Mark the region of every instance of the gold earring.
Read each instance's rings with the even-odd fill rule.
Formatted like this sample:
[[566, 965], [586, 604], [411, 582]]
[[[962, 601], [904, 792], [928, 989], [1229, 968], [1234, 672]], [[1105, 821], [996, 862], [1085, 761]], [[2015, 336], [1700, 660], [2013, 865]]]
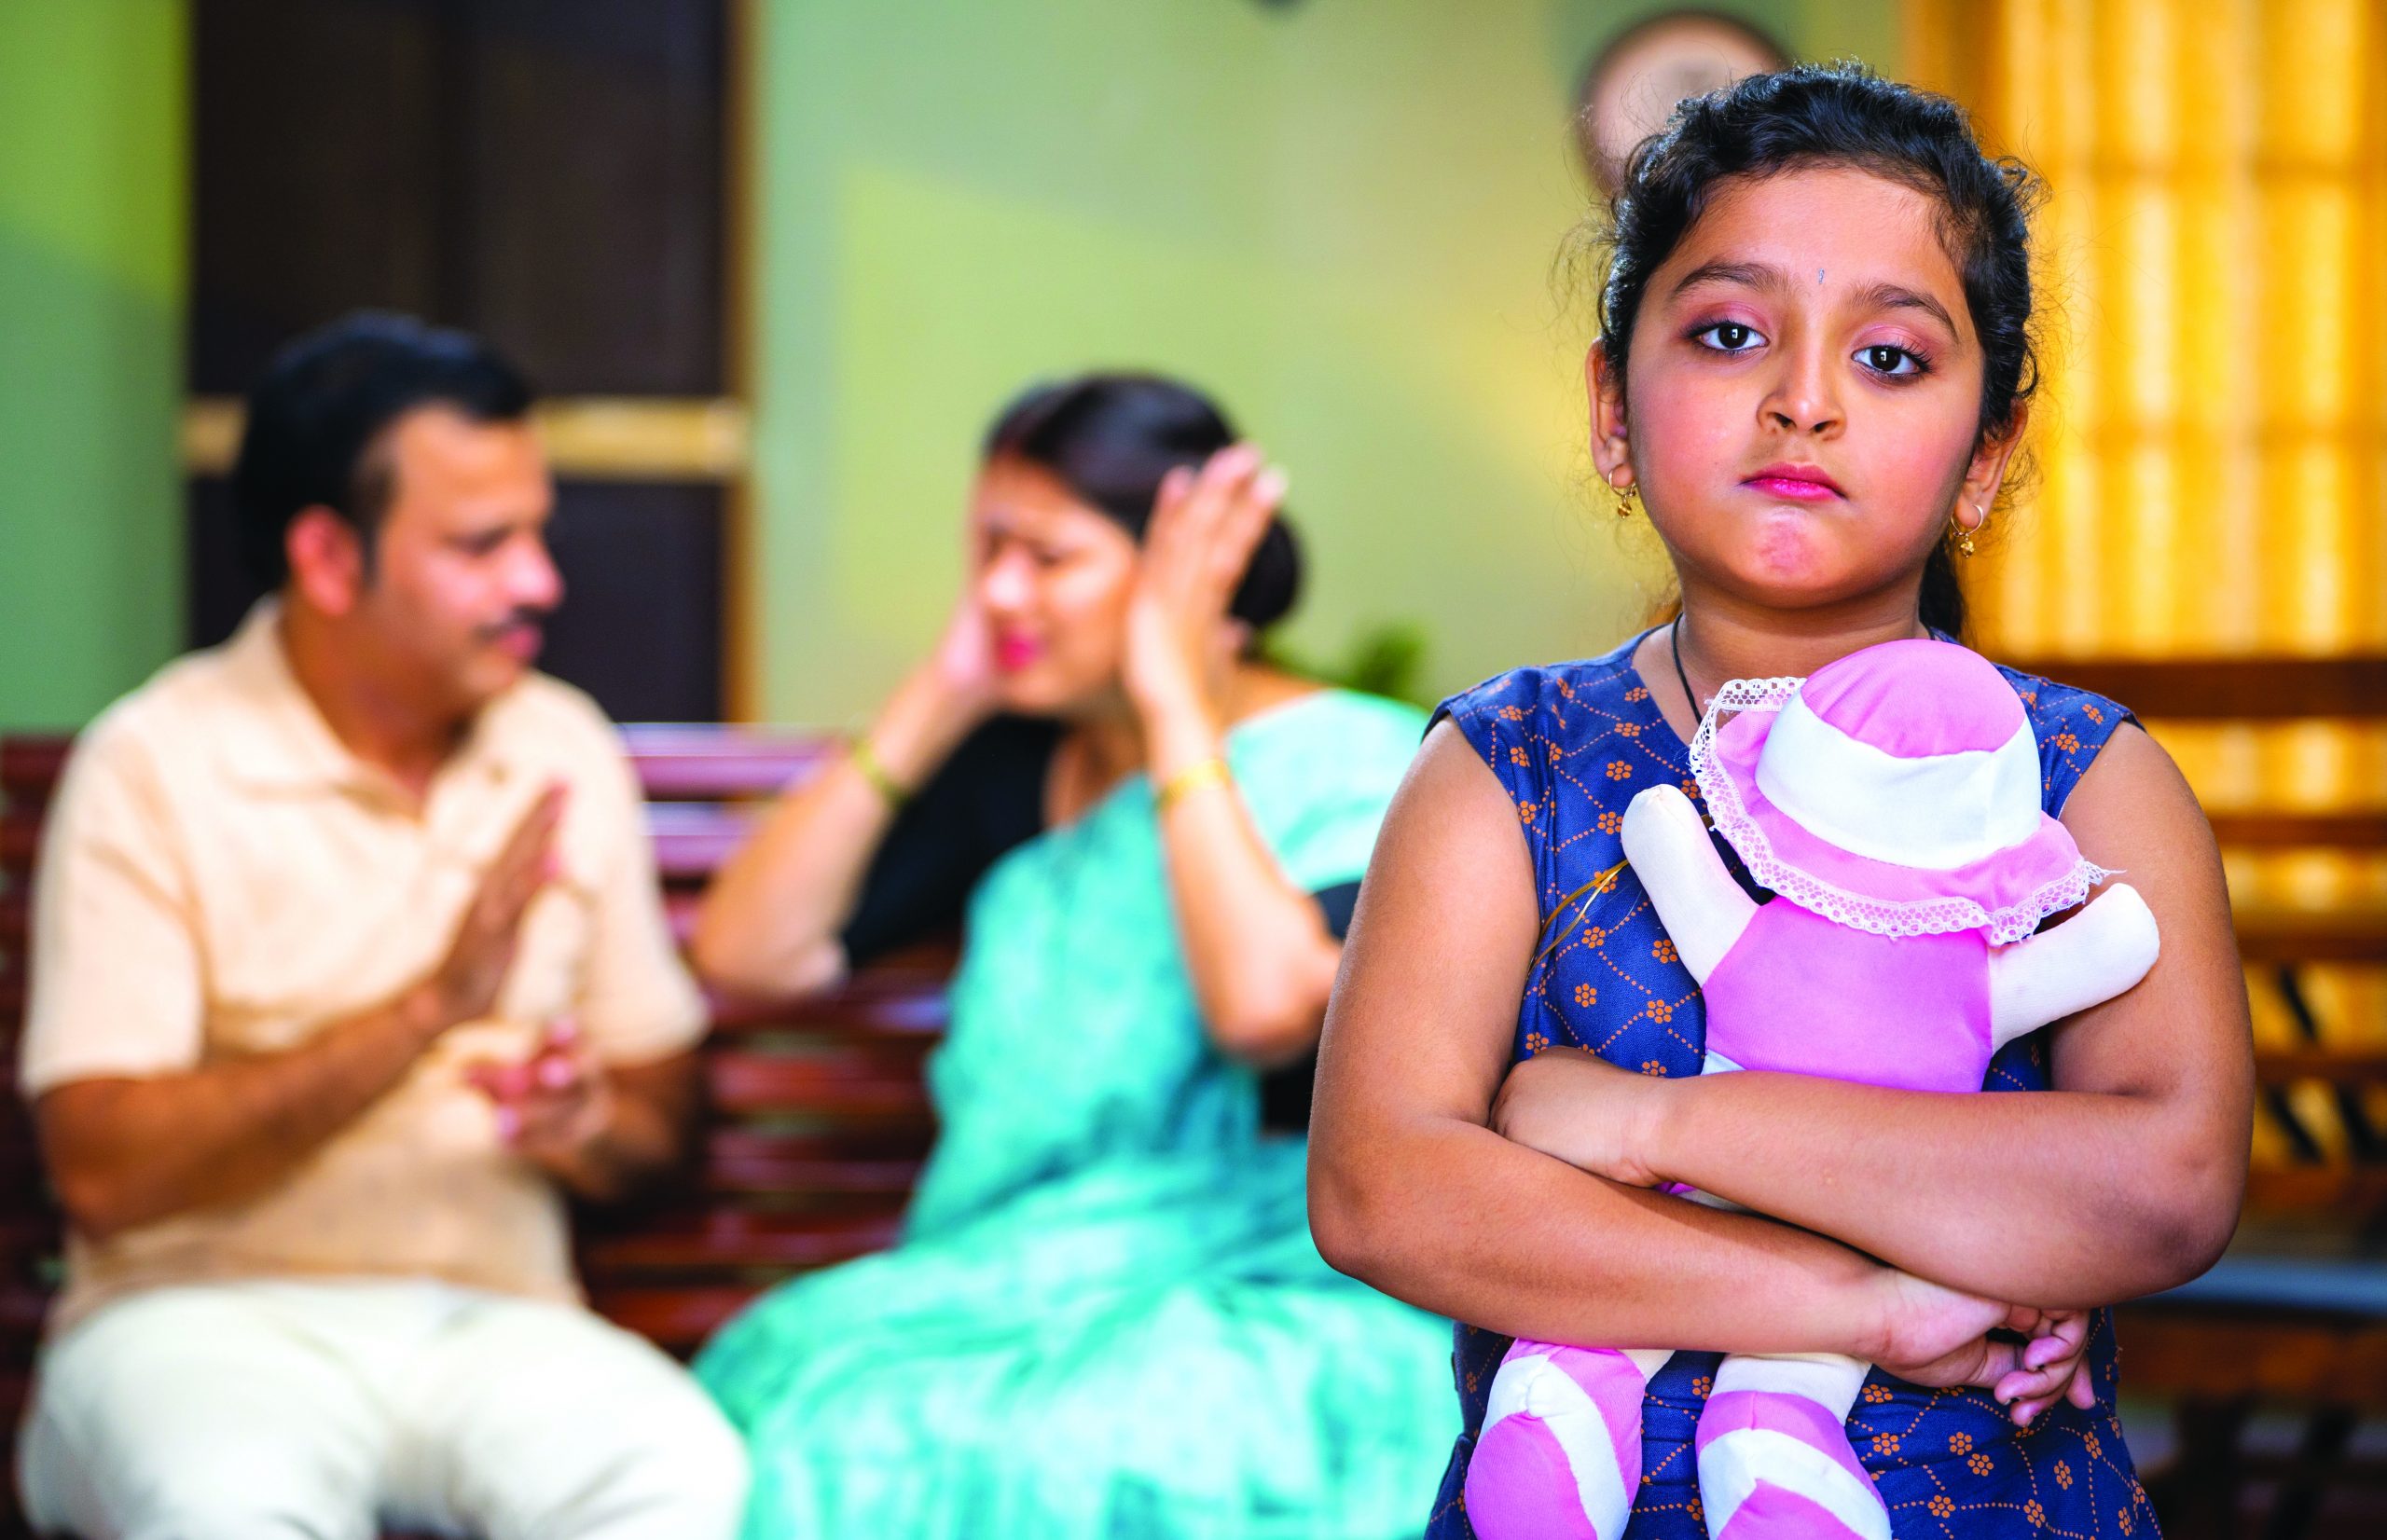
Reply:
[[1957, 548], [1959, 556], [1968, 558], [1975, 554], [1974, 533], [1986, 526], [1987, 516], [1985, 505], [1977, 505], [1976, 511], [1980, 517], [1980, 523], [1968, 529], [1958, 520], [1952, 518], [1952, 523], [1957, 535]]
[[1635, 481], [1614, 488], [1618, 501], [1617, 514], [1620, 518], [1630, 518], [1640, 502], [1639, 489]]

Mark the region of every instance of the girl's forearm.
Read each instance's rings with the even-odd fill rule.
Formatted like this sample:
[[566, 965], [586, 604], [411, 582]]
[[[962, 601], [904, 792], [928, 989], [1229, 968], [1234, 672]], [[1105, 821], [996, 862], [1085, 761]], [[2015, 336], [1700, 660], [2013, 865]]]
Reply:
[[2173, 1286], [2208, 1267], [2234, 1226], [2242, 1168], [2154, 1095], [2064, 1091], [1957, 1094], [1897, 1091], [1799, 1076], [1742, 1071], [1653, 1087], [1653, 1113], [1642, 1125], [1651, 1172], [1837, 1239], [1903, 1269], [1959, 1289], [2054, 1308], [2101, 1305]]
[[1498, 1332], [1560, 1342], [1763, 1353], [1835, 1352], [1870, 1359], [1883, 1355], [1885, 1270], [1831, 1240], [1755, 1217], [1720, 1212], [1664, 1194], [1613, 1185], [1465, 1122], [1435, 1118], [1364, 1150], [1313, 1149], [1309, 1200], [1315, 1236], [1330, 1263], [1387, 1293]]
[[1748, 1071], [1671, 1084], [1639, 1105], [1631, 1120], [1650, 1129], [1648, 1168], [1795, 1223], [1814, 1228], [1949, 1286], [2049, 1306], [2110, 1303], [2192, 1278], [2220, 1253], [2236, 1223], [2250, 1136], [2253, 1071], [2245, 992], [2220, 862], [2204, 816], [2174, 766], [2142, 731], [2118, 730], [2064, 806], [2063, 819], [2083, 848], [2129, 873], [2162, 934], [2161, 957], [2132, 990], [2050, 1030], [2042, 1042], [2057, 1091], [1932, 1095]]

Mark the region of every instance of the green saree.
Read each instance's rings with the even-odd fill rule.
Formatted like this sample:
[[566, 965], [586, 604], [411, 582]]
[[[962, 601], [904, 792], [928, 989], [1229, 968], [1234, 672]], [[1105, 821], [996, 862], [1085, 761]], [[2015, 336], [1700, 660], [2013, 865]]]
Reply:
[[[898, 1248], [781, 1286], [727, 1326], [696, 1367], [749, 1441], [756, 1472], [749, 1539], [1162, 1540], [1384, 1539], [1418, 1533], [1457, 1423], [1448, 1387], [1448, 1326], [1330, 1271], [1306, 1231], [1303, 1140], [1261, 1133], [1256, 1078], [1208, 1047], [1179, 952], [1148, 782], [1137, 777], [1069, 825], [1049, 830], [999, 859], [972, 894], [948, 1038], [930, 1065], [942, 1131]], [[1229, 735], [1228, 756], [1247, 807], [1290, 880], [1312, 892], [1358, 879], [1385, 807], [1418, 741], [1423, 717], [1380, 700], [1329, 691], [1251, 718]]]

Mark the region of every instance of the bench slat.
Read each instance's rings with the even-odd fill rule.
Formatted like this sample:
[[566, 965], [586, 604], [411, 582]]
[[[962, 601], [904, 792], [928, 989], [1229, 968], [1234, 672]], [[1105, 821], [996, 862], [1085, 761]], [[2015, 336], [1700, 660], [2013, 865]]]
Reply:
[[666, 884], [702, 885], [735, 852], [757, 820], [749, 809], [711, 803], [649, 803], [645, 809], [645, 824], [655, 850], [658, 873]]
[[2255, 849], [2327, 849], [2372, 851], [2387, 848], [2387, 810], [2310, 812], [2280, 812], [2254, 810], [2211, 812], [2208, 817], [2217, 843], [2226, 848]]
[[2387, 1086], [2387, 1051], [2311, 1047], [2294, 1049], [2264, 1049], [2254, 1054], [2257, 1082], [2264, 1085], [2280, 1085], [2311, 1081], [2350, 1086]]
[[5, 813], [0, 813], [0, 870], [15, 880], [31, 872], [36, 857], [46, 804], [26, 806], [11, 796]]
[[2279, 722], [2300, 719], [2373, 720], [2387, 716], [2387, 654], [2354, 654], [2315, 657], [2215, 656], [2152, 659], [2054, 657], [2006, 660], [2014, 667], [2118, 700], [2145, 720]]
[[706, 1066], [712, 1108], [734, 1115], [784, 1115], [792, 1112], [826, 1111], [844, 1117], [925, 1123], [931, 1107], [920, 1077], [918, 1049], [901, 1041], [828, 1043], [801, 1053], [773, 1054], [722, 1048], [707, 1055]]
[[725, 800], [770, 796], [801, 775], [814, 771], [837, 751], [836, 744], [818, 734], [709, 724], [625, 724], [621, 736], [647, 795], [659, 801]]
[[2387, 1214], [2387, 1165], [2321, 1164], [2263, 1165], [2250, 1169], [2244, 1207], [2247, 1212], [2283, 1217], [2306, 1216], [2327, 1222], [2342, 1222], [2350, 1216]]
[[591, 1286], [590, 1304], [606, 1318], [682, 1357], [688, 1356], [723, 1324], [763, 1290], [762, 1286], [750, 1284], [714, 1284], [711, 1285]]
[[2371, 1410], [2387, 1410], [2387, 1327], [2376, 1323], [2280, 1317], [2273, 1307], [2237, 1308], [2163, 1301], [2160, 1298], [2116, 1307], [2117, 1332], [2127, 1350], [2123, 1382], [2132, 1393], [2225, 1400], [2259, 1396], [2302, 1402], [2324, 1401]]
[[652, 1216], [635, 1227], [614, 1231], [586, 1226], [577, 1249], [589, 1274], [614, 1277], [628, 1273], [739, 1271], [776, 1272], [811, 1269], [882, 1249], [899, 1238], [901, 1215], [892, 1211], [857, 1215], [717, 1209], [691, 1214], [682, 1211]]
[[20, 734], [0, 737], [0, 792], [12, 807], [42, 803], [49, 796], [62, 774], [72, 747], [71, 734]]
[[872, 1133], [843, 1129], [832, 1132], [771, 1133], [744, 1128], [718, 1128], [708, 1138], [702, 1176], [705, 1189], [715, 1194], [766, 1194], [902, 1196], [910, 1192], [927, 1153], [929, 1130], [924, 1124]]
[[2232, 918], [2242, 958], [2250, 963], [2387, 963], [2387, 909], [2367, 907], [2328, 911], [2250, 909], [2238, 912]]

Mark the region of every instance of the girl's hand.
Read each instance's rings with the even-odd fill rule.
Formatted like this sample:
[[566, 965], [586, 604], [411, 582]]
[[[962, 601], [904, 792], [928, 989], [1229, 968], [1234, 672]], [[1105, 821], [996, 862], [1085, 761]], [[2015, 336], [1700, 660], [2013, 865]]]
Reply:
[[[2047, 1312], [1999, 1303], [1950, 1289], [1894, 1270], [1883, 1270], [1882, 1336], [1868, 1356], [1877, 1367], [1911, 1382], [1935, 1389], [1968, 1384], [1990, 1389], [2023, 1426], [2060, 1397], [2086, 1409], [2094, 1401], [2085, 1365], [2088, 1315], [2079, 1312]], [[2018, 1333], [2027, 1340], [2019, 1343], [1991, 1337], [1993, 1329]]]
[[[1870, 1360], [1899, 1378], [1928, 1386], [1977, 1385], [1991, 1390], [2024, 1426], [2062, 1397], [2085, 1409], [2094, 1402], [2085, 1359], [2089, 1317], [2084, 1312], [2047, 1312], [1985, 1300], [1886, 1268], [1883, 1273], [1883, 1331]], [[1552, 1047], [1512, 1067], [1495, 1101], [1490, 1126], [1503, 1136], [1607, 1179], [1633, 1186], [1655, 1186], [1667, 1179], [1648, 1159], [1656, 1143], [1649, 1132], [1671, 1082], [1621, 1069], [1583, 1049]], [[2021, 1342], [1988, 1336], [1993, 1329], [2018, 1334]]]
[[2021, 1347], [2020, 1367], [1990, 1388], [2008, 1406], [2017, 1425], [2027, 1425], [2061, 1398], [2086, 1411], [2094, 1406], [2094, 1390], [2086, 1358], [2090, 1315], [2086, 1311], [2034, 1312], [2040, 1319], [2025, 1330], [2031, 1339]]
[[1670, 1086], [1666, 1080], [1624, 1070], [1580, 1048], [1549, 1048], [1512, 1067], [1494, 1100], [1490, 1126], [1498, 1134], [1599, 1176], [1629, 1186], [1651, 1187], [1666, 1179], [1649, 1163], [1649, 1127]]
[[1147, 719], [1170, 712], [1215, 706], [1240, 636], [1226, 615], [1231, 599], [1285, 491], [1285, 478], [1250, 445], [1238, 444], [1216, 453], [1196, 474], [1180, 468], [1163, 480], [1143, 543], [1138, 574], [1127, 611], [1124, 680], [1129, 696]]

